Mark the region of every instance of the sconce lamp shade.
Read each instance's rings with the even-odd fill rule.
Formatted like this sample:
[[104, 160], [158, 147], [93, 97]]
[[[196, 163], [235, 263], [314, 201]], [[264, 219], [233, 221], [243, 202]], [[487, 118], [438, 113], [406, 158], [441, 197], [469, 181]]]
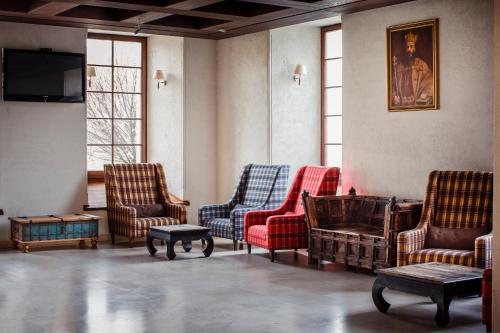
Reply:
[[154, 74], [153, 79], [160, 81], [161, 80], [165, 80], [165, 76], [163, 71], [161, 70], [156, 70]]
[[297, 64], [294, 71], [294, 75], [298, 75], [302, 76], [307, 74], [306, 66], [301, 64]]
[[89, 78], [96, 77], [96, 68], [93, 66], [88, 66], [87, 71], [87, 75]]

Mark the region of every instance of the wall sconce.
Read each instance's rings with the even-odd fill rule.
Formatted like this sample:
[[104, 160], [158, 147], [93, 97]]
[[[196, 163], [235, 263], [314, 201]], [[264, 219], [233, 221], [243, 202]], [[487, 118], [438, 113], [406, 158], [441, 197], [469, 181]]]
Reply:
[[92, 79], [96, 77], [96, 68], [93, 66], [88, 66], [87, 70], [87, 74], [89, 87], [91, 87], [92, 81]]
[[294, 71], [293, 80], [299, 83], [298, 84], [300, 87], [302, 77], [306, 75], [307, 73], [306, 66], [301, 64], [297, 64]]
[[159, 90], [161, 84], [165, 86], [167, 85], [167, 81], [165, 77], [164, 72], [161, 70], [156, 70], [153, 77], [154, 80], [157, 80], [157, 86]]

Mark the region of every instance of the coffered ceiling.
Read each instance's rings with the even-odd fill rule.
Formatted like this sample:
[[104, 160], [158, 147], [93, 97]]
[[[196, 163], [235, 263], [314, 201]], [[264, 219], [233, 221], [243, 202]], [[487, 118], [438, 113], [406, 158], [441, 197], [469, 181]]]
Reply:
[[0, 0], [0, 21], [10, 21], [74, 27], [85, 27], [91, 29], [138, 32], [149, 34], [168, 35], [216, 39], [221, 39], [284, 26], [316, 20], [334, 16], [406, 2], [413, 0], [242, 0], [85, 0], [60, 0], [56, 1], [36, 0]]

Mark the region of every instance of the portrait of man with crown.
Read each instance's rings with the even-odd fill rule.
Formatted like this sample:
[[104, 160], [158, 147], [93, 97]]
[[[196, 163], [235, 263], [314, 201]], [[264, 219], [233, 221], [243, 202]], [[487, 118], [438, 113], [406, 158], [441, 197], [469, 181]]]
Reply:
[[388, 101], [389, 111], [422, 110], [434, 110], [438, 108], [438, 87], [437, 72], [438, 68], [437, 41], [437, 19], [390, 27], [387, 29], [388, 49], [388, 87], [389, 92]]

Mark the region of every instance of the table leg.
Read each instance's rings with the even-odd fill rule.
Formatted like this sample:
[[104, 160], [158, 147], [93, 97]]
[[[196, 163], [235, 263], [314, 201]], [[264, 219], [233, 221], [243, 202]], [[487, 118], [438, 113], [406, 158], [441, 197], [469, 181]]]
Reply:
[[380, 282], [378, 277], [377, 277], [372, 287], [372, 298], [375, 305], [380, 312], [385, 313], [387, 312], [390, 306], [390, 302], [389, 304], [383, 297], [382, 293], [385, 288], [385, 286]]
[[91, 248], [93, 249], [97, 249], [97, 239], [92, 239], [91, 242]]
[[209, 235], [205, 237], [207, 238], [202, 239], [205, 240], [207, 242], [206, 247], [203, 248], [203, 252], [206, 257], [209, 257], [213, 251], [214, 245], [213, 239], [211, 235]]
[[166, 254], [169, 259], [172, 260], [176, 257], [176, 254], [174, 250], [175, 241], [166, 241], [167, 249], [167, 250]]
[[453, 297], [451, 297], [447, 295], [444, 295], [440, 297], [435, 297], [435, 298], [437, 305], [437, 311], [434, 319], [437, 325], [441, 327], [445, 327], [449, 322], [450, 321], [449, 310], [449, 306], [451, 302]]
[[182, 246], [185, 252], [190, 252], [192, 248], [192, 242], [190, 241], [182, 241]]
[[147, 248], [150, 254], [151, 255], [155, 255], [157, 251], [157, 250], [154, 246], [153, 242], [154, 238], [148, 235], [147, 238], [147, 243], [146, 241]]

